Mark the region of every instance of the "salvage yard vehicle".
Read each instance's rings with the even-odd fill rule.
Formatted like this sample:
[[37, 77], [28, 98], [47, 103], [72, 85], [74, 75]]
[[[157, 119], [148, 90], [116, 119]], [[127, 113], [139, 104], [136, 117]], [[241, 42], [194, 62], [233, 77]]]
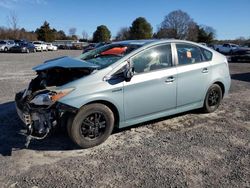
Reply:
[[227, 43], [226, 43], [222, 45], [218, 45], [216, 48], [216, 52], [217, 51], [223, 54], [233, 54], [234, 51], [237, 50], [237, 49], [239, 46], [235, 44]]
[[231, 57], [231, 61], [235, 62], [240, 61], [250, 61], [250, 48], [248, 47], [239, 47], [238, 49], [234, 51]]
[[16, 43], [12, 40], [3, 40], [1, 41], [0, 42], [0, 51], [2, 51], [6, 52], [10, 50], [10, 48], [14, 46], [15, 44]]
[[15, 100], [18, 114], [25, 124], [27, 131], [27, 146], [32, 138], [42, 139], [46, 137], [51, 130], [66, 125], [70, 138], [82, 148], [89, 148], [100, 144], [106, 140], [115, 128], [121, 128], [163, 117], [195, 109], [201, 109], [205, 112], [214, 112], [219, 106], [223, 97], [228, 94], [231, 81], [227, 60], [225, 56], [209, 48], [196, 43], [178, 40], [139, 40], [137, 41], [130, 41], [116, 42], [87, 52], [76, 58], [64, 57], [51, 60], [33, 68], [37, 73], [37, 77], [32, 80], [27, 89], [16, 94]]
[[58, 47], [54, 45], [51, 43], [46, 43], [48, 51], [54, 51], [58, 50]]
[[32, 43], [28, 42], [21, 42], [19, 43], [14, 46], [10, 48], [10, 52], [14, 52], [25, 53], [36, 52], [36, 48], [35, 47]]
[[47, 44], [42, 41], [33, 41], [33, 43], [36, 49], [36, 51], [42, 51], [40, 52], [44, 51], [48, 51], [48, 49]]

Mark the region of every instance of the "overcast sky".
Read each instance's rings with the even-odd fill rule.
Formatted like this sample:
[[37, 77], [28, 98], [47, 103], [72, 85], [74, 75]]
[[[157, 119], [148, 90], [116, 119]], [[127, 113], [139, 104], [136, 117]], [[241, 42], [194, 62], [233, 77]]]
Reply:
[[113, 0], [0, 0], [0, 26], [8, 26], [7, 21], [7, 17], [12, 10], [18, 15], [18, 26], [23, 27], [28, 30], [34, 30], [42, 25], [45, 20], [49, 22], [50, 26], [58, 30], [64, 30], [67, 35], [69, 28], [73, 27], [77, 28], [77, 34], [80, 35], [84, 29], [91, 37], [98, 25], [106, 25], [111, 31], [113, 36], [115, 36], [120, 28], [125, 26], [129, 27], [134, 19], [141, 16], [146, 18], [151, 24], [155, 31], [167, 14], [174, 10], [180, 9], [188, 13], [195, 22], [213, 27], [217, 32], [217, 39], [234, 39], [242, 36], [250, 39], [250, 0], [164, 0], [125, 0], [121, 1]]

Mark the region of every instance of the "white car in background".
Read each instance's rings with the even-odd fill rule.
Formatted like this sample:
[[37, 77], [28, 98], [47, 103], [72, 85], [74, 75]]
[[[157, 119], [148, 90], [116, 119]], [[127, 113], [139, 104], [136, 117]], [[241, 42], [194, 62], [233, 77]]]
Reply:
[[58, 47], [53, 45], [52, 43], [47, 43], [47, 47], [49, 51], [54, 51], [58, 50]]
[[218, 45], [216, 48], [216, 52], [217, 51], [223, 54], [228, 54], [232, 55], [234, 51], [236, 51], [239, 47], [238, 45], [230, 43], [226, 43], [222, 45]]
[[4, 40], [0, 41], [0, 51], [4, 51], [5, 52], [9, 51], [11, 47], [15, 46], [15, 42], [12, 40]]
[[31, 43], [33, 43], [36, 49], [36, 51], [42, 51], [40, 52], [44, 51], [48, 51], [48, 47], [47, 44], [42, 41], [34, 41]]

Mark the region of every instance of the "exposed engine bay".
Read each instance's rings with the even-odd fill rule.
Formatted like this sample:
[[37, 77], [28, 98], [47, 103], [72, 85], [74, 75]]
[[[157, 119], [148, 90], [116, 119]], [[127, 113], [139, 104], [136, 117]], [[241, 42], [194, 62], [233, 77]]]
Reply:
[[57, 86], [58, 87], [88, 75], [92, 73], [94, 69], [86, 68], [69, 68], [55, 67], [57, 68], [47, 69], [48, 70], [37, 71], [37, 77], [32, 80], [29, 85], [27, 89], [16, 94], [15, 98], [17, 110], [19, 116], [25, 124], [26, 128], [27, 141], [25, 145], [28, 147], [31, 139], [42, 139], [46, 137], [49, 133], [51, 129], [61, 124], [61, 120], [64, 114], [68, 112], [72, 113], [76, 113], [77, 109], [58, 102], [57, 101], [61, 98], [66, 95], [70, 92], [74, 90], [74, 88], [71, 88], [62, 90], [58, 90]]

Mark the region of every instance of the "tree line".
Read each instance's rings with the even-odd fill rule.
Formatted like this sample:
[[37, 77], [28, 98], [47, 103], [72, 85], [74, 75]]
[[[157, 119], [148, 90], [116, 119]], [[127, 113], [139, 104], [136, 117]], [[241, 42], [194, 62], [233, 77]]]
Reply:
[[[155, 33], [153, 32], [153, 28], [149, 22], [143, 17], [139, 17], [135, 19], [132, 23], [130, 27], [123, 27], [119, 30], [117, 34], [113, 40], [117, 41], [122, 40], [145, 39], [149, 39], [154, 38], [159, 39], [166, 38], [170, 38], [193, 41], [196, 42], [204, 42], [209, 44], [215, 42], [222, 42], [216, 40], [216, 30], [210, 26], [202, 25], [197, 23], [185, 12], [181, 10], [175, 10], [166, 15], [163, 20], [158, 27]], [[17, 27], [18, 21], [16, 14], [12, 13], [9, 17], [10, 28], [0, 27], [0, 39], [16, 39], [39, 40], [50, 42], [57, 40], [75, 40], [80, 39], [80, 41], [97, 42], [107, 42], [111, 41], [111, 32], [106, 25], [102, 25], [98, 26], [93, 34], [92, 39], [90, 39], [86, 31], [82, 31], [82, 38], [76, 35], [77, 28], [70, 28], [67, 36], [63, 30], [57, 30], [51, 27], [49, 23], [45, 21], [42, 26], [41, 26], [34, 31], [26, 31], [24, 28], [20, 29]], [[236, 41], [242, 41], [241, 39]]]

